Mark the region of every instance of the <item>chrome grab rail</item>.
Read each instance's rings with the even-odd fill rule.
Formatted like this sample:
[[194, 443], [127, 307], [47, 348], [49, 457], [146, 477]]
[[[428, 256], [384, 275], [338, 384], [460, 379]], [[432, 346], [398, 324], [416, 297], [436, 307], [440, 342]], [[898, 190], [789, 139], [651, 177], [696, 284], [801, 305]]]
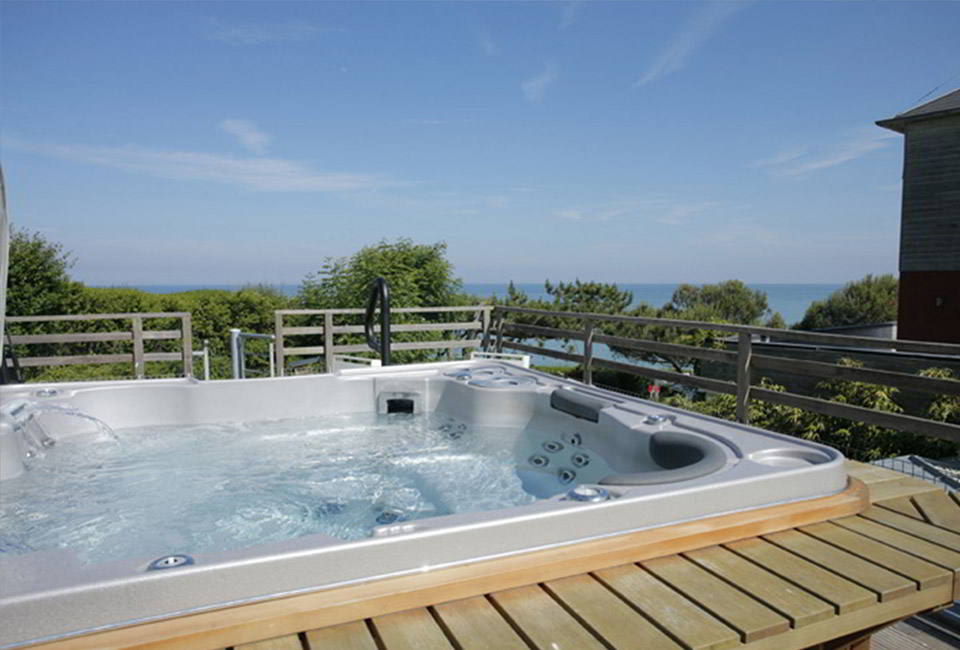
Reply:
[[[276, 337], [272, 334], [259, 334], [243, 332], [237, 328], [230, 329], [230, 343], [232, 374], [233, 379], [246, 379], [246, 358], [245, 343], [246, 339], [266, 339], [274, 341]], [[275, 376], [275, 365], [272, 345], [268, 354], [270, 366], [269, 375], [271, 377]]]
[[[390, 365], [390, 310], [389, 287], [387, 281], [382, 277], [378, 277], [371, 285], [365, 316], [364, 329], [366, 340], [369, 347], [380, 354], [382, 366]], [[374, 313], [379, 299], [380, 305], [380, 336], [379, 340], [374, 334]]]

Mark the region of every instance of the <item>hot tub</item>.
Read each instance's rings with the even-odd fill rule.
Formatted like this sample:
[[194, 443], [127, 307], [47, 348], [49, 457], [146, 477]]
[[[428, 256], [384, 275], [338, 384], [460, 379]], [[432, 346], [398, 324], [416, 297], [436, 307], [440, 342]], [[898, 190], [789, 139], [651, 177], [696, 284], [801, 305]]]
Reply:
[[831, 448], [621, 395], [503, 363], [476, 361], [344, 370], [338, 374], [241, 381], [162, 380], [14, 386], [0, 389], [0, 648], [86, 632], [583, 541], [721, 514], [841, 493], [848, 486], [842, 455]]

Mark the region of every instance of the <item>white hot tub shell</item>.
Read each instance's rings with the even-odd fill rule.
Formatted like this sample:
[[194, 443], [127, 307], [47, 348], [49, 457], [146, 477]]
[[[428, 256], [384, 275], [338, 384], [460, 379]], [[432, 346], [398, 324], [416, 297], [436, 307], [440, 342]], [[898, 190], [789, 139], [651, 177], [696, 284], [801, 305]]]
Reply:
[[[20, 554], [0, 553], [0, 648], [141, 622], [567, 544], [731, 512], [842, 493], [848, 482], [842, 454], [828, 447], [590, 387], [505, 363], [474, 361], [344, 370], [336, 374], [235, 381], [162, 380], [2, 386], [3, 421], [0, 430], [0, 486], [14, 484], [23, 473], [22, 448], [15, 410], [18, 405], [53, 404], [96, 417], [116, 429], [149, 425], [192, 425], [205, 422], [256, 421], [347, 413], [402, 411], [446, 414], [473, 425], [556, 432], [556, 438], [601, 456], [613, 472], [589, 484], [573, 480], [554, 495], [508, 509], [441, 516], [375, 527], [368, 539], [346, 541], [321, 534], [219, 553], [194, 553], [192, 564], [161, 571], [146, 571], [154, 556], [85, 564], [69, 548]], [[543, 461], [525, 452], [516, 456], [517, 471], [531, 481], [556, 479], [576, 458], [539, 466]], [[47, 413], [43, 423], [55, 438], [73, 435], [92, 423], [72, 416]]]

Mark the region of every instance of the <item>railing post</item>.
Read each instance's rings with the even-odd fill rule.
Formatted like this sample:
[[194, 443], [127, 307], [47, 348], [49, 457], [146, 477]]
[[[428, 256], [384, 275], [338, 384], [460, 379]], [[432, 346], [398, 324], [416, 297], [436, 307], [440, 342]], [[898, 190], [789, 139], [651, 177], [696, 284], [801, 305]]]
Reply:
[[279, 377], [284, 377], [285, 360], [285, 356], [283, 340], [283, 314], [275, 310], [275, 339], [274, 343], [276, 363]]
[[204, 379], [209, 381], [210, 377], [210, 361], [208, 340], [204, 338], [203, 345], [204, 343], [203, 352], [203, 363]]
[[143, 326], [143, 320], [141, 316], [137, 315], [132, 317], [133, 357], [133, 366], [134, 374], [136, 379], [142, 379], [145, 377], [144, 358]]
[[[181, 322], [182, 355], [184, 371], [184, 376], [188, 378], [193, 377], [193, 356], [192, 333], [192, 316], [190, 312], [182, 313], [180, 318]], [[205, 368], [205, 373], [208, 373], [209, 361], [207, 356]]]
[[241, 331], [239, 328], [231, 328], [229, 335], [229, 344], [231, 356], [231, 361], [232, 379], [241, 379], [241, 339], [240, 335]]
[[274, 353], [275, 349], [275, 336], [272, 336], [268, 345], [268, 349], [267, 351], [269, 363], [269, 375], [271, 378], [275, 377], [275, 357]]
[[333, 330], [334, 326], [334, 314], [330, 311], [324, 312], [324, 354], [325, 372], [329, 373], [333, 372], [334, 364], [334, 334]]
[[505, 315], [501, 314], [497, 322], [497, 334], [496, 345], [495, 352], [502, 352], [503, 344], [504, 317]]
[[751, 380], [750, 362], [752, 353], [752, 335], [748, 332], [740, 332], [738, 336], [737, 373], [736, 414], [737, 421], [746, 424], [750, 421], [748, 411]]
[[489, 333], [490, 327], [492, 306], [485, 306], [481, 309], [482, 329], [481, 347], [484, 352], [488, 351], [489, 341]]
[[592, 374], [593, 344], [594, 332], [593, 320], [589, 319], [585, 319], [584, 324], [584, 353], [583, 380], [586, 385], [593, 385]]

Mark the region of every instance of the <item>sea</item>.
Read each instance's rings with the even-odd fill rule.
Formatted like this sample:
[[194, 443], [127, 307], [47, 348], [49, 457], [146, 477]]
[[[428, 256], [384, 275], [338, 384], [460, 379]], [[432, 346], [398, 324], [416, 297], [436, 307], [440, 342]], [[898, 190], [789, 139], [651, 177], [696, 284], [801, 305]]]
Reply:
[[[822, 300], [845, 285], [842, 284], [747, 284], [750, 288], [762, 291], [767, 295], [768, 305], [772, 312], [779, 312], [788, 324], [799, 322], [803, 317], [806, 310], [813, 301]], [[659, 308], [669, 301], [679, 283], [641, 284], [634, 283], [617, 283], [618, 288], [632, 292], [634, 304], [645, 303]], [[190, 284], [186, 285], [134, 285], [130, 287], [153, 293], [172, 293], [203, 289], [239, 290], [244, 285], [214, 285]], [[506, 295], [508, 283], [464, 283], [464, 291], [480, 298], [495, 296], [502, 297]], [[531, 299], [549, 299], [543, 283], [514, 283], [515, 288], [522, 291]], [[299, 288], [298, 284], [276, 284], [271, 286], [291, 296], [296, 294]]]

